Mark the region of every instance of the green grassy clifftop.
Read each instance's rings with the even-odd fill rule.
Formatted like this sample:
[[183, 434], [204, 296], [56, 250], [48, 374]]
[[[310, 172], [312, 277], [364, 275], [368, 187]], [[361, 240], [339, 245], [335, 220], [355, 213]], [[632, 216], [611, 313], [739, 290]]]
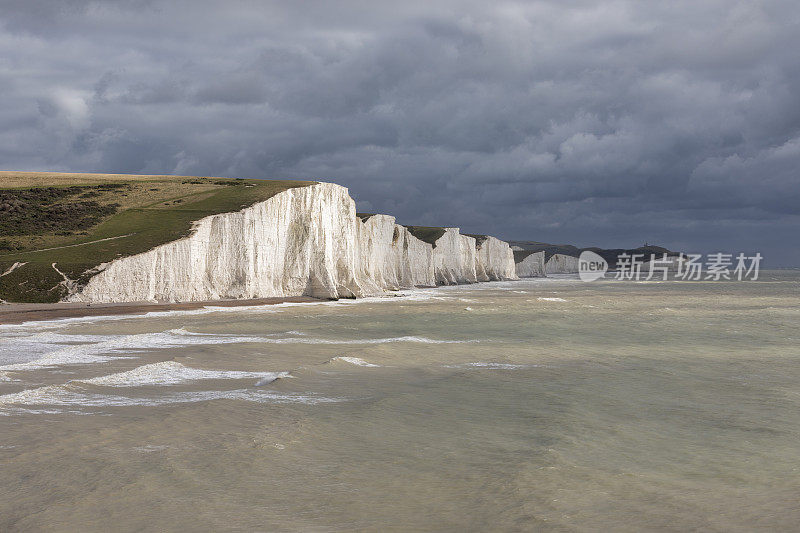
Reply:
[[70, 279], [84, 282], [92, 276], [91, 269], [105, 262], [146, 251], [156, 246], [181, 238], [189, 233], [193, 222], [210, 215], [239, 210], [290, 188], [310, 185], [315, 182], [280, 180], [254, 180], [184, 176], [141, 176], [133, 175], [0, 172], [0, 299], [17, 302], [56, 302], [66, 294], [62, 273]]
[[405, 226], [413, 236], [422, 241], [435, 246], [436, 241], [445, 234], [445, 228], [441, 227], [415, 226], [406, 225]]

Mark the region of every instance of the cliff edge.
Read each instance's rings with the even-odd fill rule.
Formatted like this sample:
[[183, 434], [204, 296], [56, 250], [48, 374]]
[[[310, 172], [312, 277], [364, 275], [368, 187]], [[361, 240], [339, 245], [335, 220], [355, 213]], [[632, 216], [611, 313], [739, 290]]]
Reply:
[[240, 211], [212, 215], [196, 221], [190, 235], [133, 256], [121, 258], [101, 266], [83, 287], [76, 287], [66, 299], [70, 301], [102, 302], [157, 301], [191, 301], [303, 295], [324, 298], [350, 298], [382, 294], [386, 291], [414, 287], [496, 280], [516, 279], [512, 252], [506, 243], [490, 237], [478, 245], [475, 238], [460, 234], [458, 228], [447, 228], [433, 245], [418, 239], [389, 215], [356, 216], [355, 204], [345, 187], [330, 183], [316, 183], [308, 186], [288, 189]]

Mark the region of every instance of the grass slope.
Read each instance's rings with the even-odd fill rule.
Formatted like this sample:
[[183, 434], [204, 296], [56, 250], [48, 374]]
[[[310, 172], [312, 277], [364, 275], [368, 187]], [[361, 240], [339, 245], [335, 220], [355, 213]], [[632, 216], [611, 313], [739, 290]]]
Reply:
[[476, 234], [462, 234], [473, 238], [476, 240], [476, 246], [480, 246], [484, 243], [483, 242], [487, 240], [489, 236], [488, 235]]
[[210, 215], [239, 210], [290, 188], [310, 185], [315, 182], [297, 181], [253, 180], [183, 176], [153, 176], [0, 172], [0, 274], [7, 272], [16, 263], [26, 263], [0, 278], [0, 299], [18, 302], [55, 302], [66, 294], [62, 276], [53, 268], [53, 264], [70, 279], [84, 284], [91, 276], [90, 270], [100, 264], [121, 257], [140, 253], [188, 234], [194, 221]]
[[406, 225], [405, 226], [413, 236], [421, 240], [434, 246], [438, 239], [445, 234], [445, 229], [441, 227], [413, 226]]
[[514, 259], [515, 263], [519, 263], [529, 256], [537, 252], [533, 250], [513, 250]]

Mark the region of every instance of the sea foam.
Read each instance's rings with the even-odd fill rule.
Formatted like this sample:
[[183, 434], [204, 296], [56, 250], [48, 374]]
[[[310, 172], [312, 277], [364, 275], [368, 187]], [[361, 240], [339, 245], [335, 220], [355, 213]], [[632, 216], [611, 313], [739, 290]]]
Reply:
[[209, 370], [187, 367], [177, 361], [165, 361], [141, 366], [131, 370], [90, 379], [80, 380], [81, 383], [103, 386], [118, 387], [130, 387], [156, 385], [174, 385], [203, 380], [228, 379], [259, 379], [258, 384], [266, 384], [282, 378], [290, 377], [290, 372], [260, 372]]
[[75, 408], [88, 407], [160, 406], [169, 404], [192, 403], [223, 399], [265, 403], [283, 404], [290, 403], [316, 404], [346, 401], [346, 398], [332, 398], [308, 394], [285, 394], [262, 389], [213, 390], [168, 393], [155, 396], [143, 397], [98, 394], [82, 390], [75, 382], [64, 385], [51, 385], [0, 396], [0, 414], [12, 414], [21, 406], [66, 406]]
[[339, 361], [359, 366], [366, 367], [380, 367], [381, 365], [370, 363], [360, 358], [347, 356], [338, 356], [329, 360], [328, 363], [333, 363]]
[[541, 367], [543, 365], [531, 364], [514, 364], [506, 363], [484, 362], [474, 362], [470, 363], [453, 365], [445, 365], [446, 368], [470, 368], [494, 370], [515, 370]]
[[117, 336], [111, 335], [65, 335], [51, 332], [24, 337], [5, 337], [5, 350], [28, 350], [39, 357], [29, 361], [0, 365], [0, 372], [10, 372], [29, 371], [66, 365], [98, 363], [131, 356], [145, 351], [196, 345], [233, 344], [246, 343], [269, 344], [315, 344], [332, 345], [402, 343], [443, 344], [480, 342], [476, 340], [442, 340], [419, 336], [408, 336], [375, 338], [337, 339], [309, 337], [297, 331], [256, 336], [256, 335], [222, 334], [191, 332], [181, 327], [161, 332]]

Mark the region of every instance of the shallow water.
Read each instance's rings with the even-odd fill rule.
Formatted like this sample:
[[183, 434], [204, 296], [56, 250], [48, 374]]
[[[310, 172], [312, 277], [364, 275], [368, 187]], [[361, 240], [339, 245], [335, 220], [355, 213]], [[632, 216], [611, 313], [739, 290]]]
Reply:
[[409, 291], [402, 297], [356, 301], [158, 313], [149, 316], [75, 319], [0, 327], [0, 531], [183, 530], [299, 531], [365, 530], [720, 531], [794, 530], [800, 522], [800, 306], [799, 272], [764, 272], [759, 282], [581, 282], [568, 277]]

